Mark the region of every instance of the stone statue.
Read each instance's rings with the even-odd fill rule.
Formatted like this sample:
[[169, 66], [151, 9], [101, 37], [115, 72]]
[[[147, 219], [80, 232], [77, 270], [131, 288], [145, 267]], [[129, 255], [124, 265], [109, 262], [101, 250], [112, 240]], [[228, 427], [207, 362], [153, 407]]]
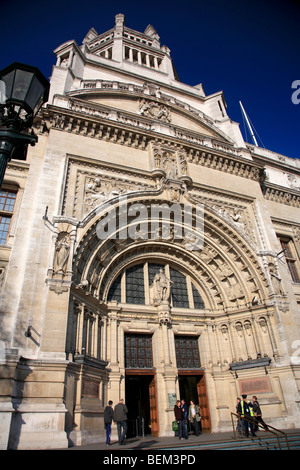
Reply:
[[165, 152], [163, 155], [164, 161], [164, 169], [166, 173], [167, 178], [176, 179], [177, 177], [177, 167], [175, 157], [169, 154], [169, 152]]
[[274, 264], [270, 263], [269, 266], [269, 271], [271, 278], [272, 284], [274, 291], [275, 295], [284, 295], [283, 288], [282, 290], [281, 280], [278, 275], [277, 273], [276, 266], [275, 268]]
[[58, 237], [55, 246], [54, 268], [54, 272], [57, 273], [61, 272], [65, 273], [67, 269], [67, 264], [70, 250], [69, 235], [65, 233], [61, 233]]
[[160, 269], [159, 273], [156, 274], [154, 278], [153, 282], [150, 288], [152, 292], [152, 300], [153, 304], [159, 305], [163, 302], [168, 302], [170, 297], [171, 291], [172, 281], [166, 277], [163, 271], [163, 269]]

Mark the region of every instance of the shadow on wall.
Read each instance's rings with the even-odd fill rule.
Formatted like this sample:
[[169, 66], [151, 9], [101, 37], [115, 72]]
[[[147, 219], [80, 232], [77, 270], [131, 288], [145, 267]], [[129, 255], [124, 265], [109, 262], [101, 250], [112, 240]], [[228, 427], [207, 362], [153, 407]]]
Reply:
[[19, 445], [20, 438], [22, 429], [22, 426], [26, 425], [26, 421], [24, 419], [24, 413], [21, 408], [24, 396], [24, 388], [27, 377], [34, 371], [27, 365], [27, 360], [21, 357], [19, 361], [15, 370], [14, 381], [12, 391], [12, 404], [14, 411], [12, 415], [9, 437], [8, 444], [8, 450], [17, 450]]

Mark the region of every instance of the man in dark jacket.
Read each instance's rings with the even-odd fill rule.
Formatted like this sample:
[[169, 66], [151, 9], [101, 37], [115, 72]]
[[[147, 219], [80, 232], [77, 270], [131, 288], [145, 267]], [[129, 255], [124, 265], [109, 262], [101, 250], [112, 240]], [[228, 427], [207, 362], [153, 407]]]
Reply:
[[182, 399], [181, 402], [181, 407], [183, 412], [183, 416], [184, 420], [183, 421], [183, 437], [186, 439], [188, 439], [188, 408], [187, 404], [186, 404], [184, 399]]
[[113, 402], [110, 400], [105, 408], [104, 413], [104, 422], [106, 433], [106, 446], [112, 445], [111, 444], [110, 440], [111, 436], [111, 425], [113, 418], [113, 410], [112, 406]]
[[125, 438], [127, 431], [127, 416], [128, 410], [124, 402], [123, 398], [119, 399], [119, 403], [115, 406], [114, 411], [114, 416], [113, 418], [117, 425], [119, 444], [120, 445], [124, 445], [125, 443]]
[[255, 431], [259, 430], [258, 429], [258, 425], [259, 423], [264, 427], [265, 431], [268, 431], [268, 427], [262, 418], [262, 414], [260, 406], [256, 396], [253, 396], [253, 402], [252, 400], [254, 416], [255, 420]]

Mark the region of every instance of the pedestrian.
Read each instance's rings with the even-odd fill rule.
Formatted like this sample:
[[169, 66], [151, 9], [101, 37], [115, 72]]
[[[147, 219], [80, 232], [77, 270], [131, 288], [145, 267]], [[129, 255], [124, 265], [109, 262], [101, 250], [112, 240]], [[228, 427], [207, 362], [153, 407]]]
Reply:
[[[237, 425], [237, 432], [242, 435], [243, 433], [243, 424], [242, 420], [240, 416], [238, 416]], [[238, 409], [238, 407], [241, 401], [241, 398], [239, 397], [237, 397], [236, 410], [236, 414], [239, 414]]]
[[257, 396], [253, 396], [253, 402], [252, 400], [254, 416], [255, 420], [255, 433], [258, 429], [258, 425], [259, 423], [264, 427], [265, 431], [268, 431], [269, 429], [268, 427], [262, 418], [262, 414], [261, 409], [259, 403], [257, 399]]
[[187, 404], [186, 404], [184, 399], [182, 399], [181, 402], [181, 407], [183, 411], [183, 418], [184, 418], [183, 422], [184, 428], [183, 433], [183, 437], [186, 439], [188, 439], [188, 408]]
[[183, 410], [181, 406], [180, 400], [177, 400], [175, 404], [174, 409], [175, 420], [177, 421], [178, 425], [178, 432], [179, 440], [183, 439], [184, 431], [184, 414]]
[[127, 407], [124, 403], [124, 399], [120, 397], [119, 403], [115, 406], [114, 410], [114, 414], [113, 418], [117, 425], [118, 437], [119, 445], [125, 445], [125, 438], [127, 431], [127, 415], [128, 411]]
[[254, 429], [254, 420], [253, 405], [247, 401], [247, 395], [242, 395], [242, 400], [238, 405], [238, 413], [241, 417], [243, 420], [244, 428], [244, 432], [246, 437], [249, 437], [249, 426], [250, 428], [251, 434], [252, 436], [256, 436]]
[[195, 435], [198, 436], [201, 434], [200, 427], [200, 425], [201, 419], [199, 406], [195, 404], [196, 403], [192, 400], [191, 399], [189, 408], [188, 417], [189, 421], [192, 423], [194, 430]]
[[104, 412], [104, 422], [106, 433], [106, 446], [112, 445], [111, 444], [111, 426], [113, 418], [113, 413], [114, 415], [113, 408], [112, 409], [113, 402], [110, 400], [109, 399], [108, 405], [105, 407]]

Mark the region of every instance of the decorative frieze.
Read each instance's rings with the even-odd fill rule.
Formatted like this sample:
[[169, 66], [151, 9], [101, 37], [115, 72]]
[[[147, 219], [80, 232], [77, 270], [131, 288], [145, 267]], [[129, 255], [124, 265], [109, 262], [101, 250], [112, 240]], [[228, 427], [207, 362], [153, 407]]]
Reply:
[[264, 186], [264, 195], [266, 199], [270, 201], [279, 203], [298, 208], [300, 207], [300, 192], [293, 189], [284, 188], [279, 186], [273, 185], [266, 183]]
[[[232, 146], [221, 142], [212, 137], [172, 126], [169, 122], [169, 117], [165, 119], [163, 116], [169, 116], [169, 111], [163, 111], [165, 107], [155, 109], [151, 104], [156, 102], [148, 101], [150, 107], [143, 111], [144, 117], [123, 111], [117, 111], [104, 106], [72, 98], [62, 97], [63, 107], [50, 106], [40, 114], [40, 119], [36, 123], [39, 132], [43, 132], [44, 128], [48, 133], [50, 128], [112, 143], [119, 145], [123, 145], [141, 150], [146, 150], [150, 142], [155, 141], [162, 146], [166, 145], [170, 147], [176, 145], [181, 147], [184, 158], [179, 157], [187, 169], [189, 163], [203, 166], [257, 181], [261, 181], [263, 168], [259, 163], [255, 163], [242, 157], [240, 151]], [[149, 117], [150, 108], [155, 116]]]

